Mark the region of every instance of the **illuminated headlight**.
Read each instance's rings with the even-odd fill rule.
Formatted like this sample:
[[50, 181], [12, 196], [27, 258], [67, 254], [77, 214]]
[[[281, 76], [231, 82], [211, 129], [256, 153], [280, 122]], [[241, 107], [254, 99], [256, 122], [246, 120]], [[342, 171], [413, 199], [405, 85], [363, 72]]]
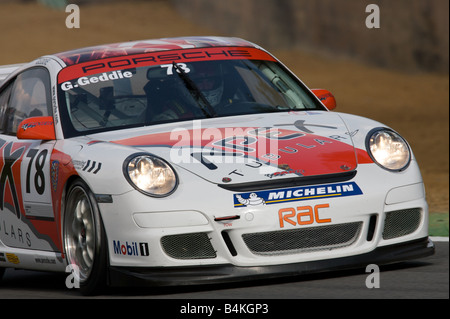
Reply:
[[146, 194], [151, 196], [162, 197], [170, 194], [177, 188], [177, 177], [171, 166], [163, 160], [157, 157], [147, 154], [135, 154], [127, 159], [124, 163], [124, 175], [133, 187]]
[[409, 147], [406, 141], [397, 133], [388, 129], [378, 129], [368, 134], [368, 144], [367, 146], [369, 153], [374, 161], [385, 169], [395, 171], [400, 171], [406, 168], [409, 164], [411, 159], [411, 155]]

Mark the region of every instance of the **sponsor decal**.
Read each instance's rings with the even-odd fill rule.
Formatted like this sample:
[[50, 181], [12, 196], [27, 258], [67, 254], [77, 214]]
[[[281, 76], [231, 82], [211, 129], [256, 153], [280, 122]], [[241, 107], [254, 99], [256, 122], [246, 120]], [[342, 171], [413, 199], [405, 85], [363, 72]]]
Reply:
[[56, 265], [57, 262], [55, 258], [50, 258], [46, 256], [35, 256], [35, 263], [40, 264], [47, 264]]
[[[219, 171], [223, 164], [236, 164], [247, 169], [241, 171], [237, 168], [227, 174], [236, 178], [243, 177], [248, 172], [247, 168], [259, 168], [259, 174], [271, 179], [278, 178], [288, 175], [299, 176], [309, 176], [329, 174], [356, 169], [357, 164], [373, 163], [365, 150], [354, 148], [351, 144], [337, 140], [337, 136], [330, 137], [276, 127], [250, 127], [202, 128], [201, 121], [193, 121], [192, 129], [181, 128], [168, 132], [137, 136], [111, 142], [116, 144], [140, 147], [170, 147], [170, 161], [175, 164], [201, 164], [209, 171]], [[304, 121], [295, 121], [297, 128], [304, 131], [321, 127], [321, 129], [334, 127], [315, 124], [309, 124]], [[359, 161], [356, 161], [355, 152]]]
[[100, 171], [102, 164], [101, 162], [97, 163], [96, 161], [92, 161], [92, 163], [91, 164], [91, 160], [88, 160], [86, 164], [83, 168], [82, 170], [87, 172], [90, 173], [96, 174]]
[[[58, 231], [54, 224], [54, 213], [52, 205], [52, 187], [59, 184], [58, 167], [51, 159], [53, 145], [37, 141], [33, 143], [27, 143], [10, 141], [0, 138], [0, 242], [10, 247], [51, 251], [61, 251]], [[60, 183], [62, 188], [64, 183]]]
[[[18, 219], [20, 219], [21, 214], [20, 209], [21, 197], [20, 188], [17, 189], [15, 180], [18, 180], [17, 175], [13, 172], [17, 162], [20, 166], [20, 160], [27, 147], [19, 143], [15, 144], [11, 142], [8, 143], [4, 140], [0, 139], [0, 158], [4, 159], [2, 164], [0, 161], [0, 210], [4, 209], [5, 203], [10, 194], [12, 199], [14, 210]], [[7, 185], [9, 185], [9, 193], [8, 190]]]
[[55, 193], [57, 191], [58, 181], [59, 163], [60, 162], [55, 160], [51, 162], [51, 165], [50, 169], [51, 181], [52, 189]]
[[[27, 129], [34, 128], [38, 126], [52, 126], [53, 124], [53, 120], [49, 121], [43, 120], [44, 121], [39, 121], [24, 123], [21, 127], [23, 131], [26, 131]], [[44, 117], [47, 118], [51, 118], [49, 117]]]
[[102, 164], [103, 163], [95, 161], [87, 160], [88, 161], [80, 160], [72, 160], [75, 169], [80, 170], [84, 172], [96, 174], [101, 170]]
[[315, 128], [316, 127], [328, 129], [334, 129], [334, 130], [338, 129], [338, 127], [325, 125], [312, 124], [304, 123], [307, 121], [303, 120], [298, 120], [291, 124], [279, 124], [275, 126], [294, 126], [300, 131], [313, 134], [315, 132], [313, 131], [312, 131], [311, 127]]
[[[244, 198], [240, 195], [235, 195], [235, 197], [239, 203], [239, 205], [249, 206], [253, 206], [266, 205], [266, 200], [265, 202], [264, 198], [260, 197], [255, 193], [250, 193], [248, 197], [249, 198]], [[235, 202], [235, 206], [236, 208], [236, 204]]]
[[21, 227], [13, 223], [15, 219], [11, 217], [12, 222], [10, 223], [5, 219], [3, 219], [3, 216], [0, 216], [0, 231], [0, 237], [5, 243], [5, 241], [12, 245], [19, 247], [27, 248], [32, 247], [32, 243], [31, 236], [30, 232], [28, 232], [26, 226]]
[[234, 205], [235, 208], [264, 205], [279, 204], [277, 203], [300, 201], [325, 198], [343, 197], [350, 196], [362, 195], [363, 193], [359, 187], [355, 182], [346, 182], [344, 183], [339, 183], [322, 185], [306, 186], [291, 188], [273, 190], [242, 193], [233, 195]]
[[[270, 178], [277, 177], [281, 177], [286, 175], [293, 174], [298, 176], [302, 176], [304, 172], [304, 170], [300, 169], [292, 170], [294, 169], [289, 169], [283, 171], [271, 173], [269, 174], [265, 174], [266, 177]], [[280, 165], [279, 166], [280, 168]]]
[[148, 243], [142, 242], [144, 243], [130, 242], [130, 244], [127, 240], [125, 243], [121, 243], [120, 241], [113, 240], [113, 244], [114, 254], [118, 255], [129, 256], [149, 256], [149, 250]]
[[19, 264], [20, 262], [20, 261], [17, 255], [16, 255], [12, 253], [6, 253], [6, 257], [8, 261], [9, 262], [15, 264]]
[[319, 215], [319, 210], [331, 207], [329, 204], [321, 204], [313, 206], [303, 206], [294, 208], [292, 207], [280, 209], [278, 213], [280, 229], [288, 225], [297, 226], [310, 225], [315, 223], [317, 224], [330, 223], [332, 222], [331, 218], [322, 218]]

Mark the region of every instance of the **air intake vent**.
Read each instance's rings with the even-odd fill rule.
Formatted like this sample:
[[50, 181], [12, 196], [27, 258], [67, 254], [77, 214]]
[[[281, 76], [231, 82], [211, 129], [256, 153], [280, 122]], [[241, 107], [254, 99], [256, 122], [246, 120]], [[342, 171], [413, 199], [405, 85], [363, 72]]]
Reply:
[[161, 244], [164, 251], [167, 255], [173, 258], [178, 259], [203, 259], [216, 258], [216, 253], [213, 247], [207, 234], [205, 233], [193, 233], [191, 234], [185, 234], [165, 236], [161, 238]]
[[249, 249], [256, 255], [276, 255], [295, 254], [305, 252], [324, 250], [330, 250], [349, 246], [356, 241], [361, 231], [362, 226], [362, 222], [351, 223], [299, 229], [278, 231], [244, 234], [243, 239]]
[[401, 237], [412, 233], [417, 230], [421, 222], [422, 218], [422, 212], [420, 208], [416, 208], [414, 209], [408, 209], [390, 212], [386, 213], [386, 216], [383, 234], [383, 239], [391, 239]]

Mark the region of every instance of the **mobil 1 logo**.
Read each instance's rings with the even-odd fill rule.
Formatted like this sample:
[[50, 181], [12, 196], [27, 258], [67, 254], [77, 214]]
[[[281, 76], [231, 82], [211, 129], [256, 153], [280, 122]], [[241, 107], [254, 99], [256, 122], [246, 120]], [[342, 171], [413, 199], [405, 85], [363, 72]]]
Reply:
[[114, 253], [115, 255], [130, 256], [142, 256], [144, 257], [149, 256], [149, 250], [148, 243], [144, 242], [139, 243], [135, 242], [130, 242], [126, 241], [124, 242], [113, 240], [113, 247]]

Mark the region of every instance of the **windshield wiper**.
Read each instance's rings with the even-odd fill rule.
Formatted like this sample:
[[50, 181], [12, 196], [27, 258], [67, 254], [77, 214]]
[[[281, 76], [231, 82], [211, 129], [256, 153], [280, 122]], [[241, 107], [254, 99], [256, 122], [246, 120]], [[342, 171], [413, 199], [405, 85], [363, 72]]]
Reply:
[[183, 69], [183, 68], [179, 67], [174, 60], [173, 65], [175, 70], [178, 75], [183, 81], [186, 87], [191, 94], [198, 103], [202, 111], [206, 117], [216, 117], [217, 115], [209, 102], [200, 90], [196, 85], [189, 77]]

